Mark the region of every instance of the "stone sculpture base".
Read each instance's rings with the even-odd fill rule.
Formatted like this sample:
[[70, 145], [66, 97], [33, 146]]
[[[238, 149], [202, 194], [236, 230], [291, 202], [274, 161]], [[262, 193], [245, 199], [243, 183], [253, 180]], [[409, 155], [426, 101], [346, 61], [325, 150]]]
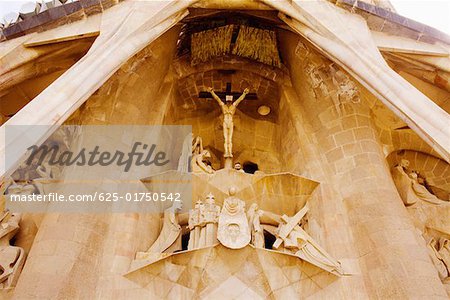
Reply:
[[233, 161], [232, 157], [224, 157], [224, 169], [232, 169], [233, 167]]

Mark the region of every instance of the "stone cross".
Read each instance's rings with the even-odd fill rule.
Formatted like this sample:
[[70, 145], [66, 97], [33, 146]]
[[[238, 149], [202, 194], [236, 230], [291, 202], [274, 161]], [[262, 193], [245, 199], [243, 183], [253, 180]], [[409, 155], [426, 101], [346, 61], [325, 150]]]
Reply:
[[[227, 84], [226, 82], [226, 87], [225, 91], [220, 92], [216, 92], [216, 94], [225, 104], [226, 102], [226, 98], [231, 96], [232, 97], [231, 101], [238, 98], [242, 93], [243, 92], [238, 92], [232, 91], [232, 86], [230, 82], [228, 82]], [[212, 98], [211, 93], [207, 91], [203, 91], [199, 93], [199, 98], [208, 99]], [[247, 94], [245, 99], [248, 100], [256, 100], [258, 99], [256, 93], [250, 93], [248, 94]]]

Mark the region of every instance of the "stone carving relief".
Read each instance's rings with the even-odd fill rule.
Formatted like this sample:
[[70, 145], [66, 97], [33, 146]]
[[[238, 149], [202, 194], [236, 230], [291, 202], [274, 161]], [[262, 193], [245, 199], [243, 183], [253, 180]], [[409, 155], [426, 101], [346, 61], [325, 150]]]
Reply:
[[418, 197], [420, 199], [429, 203], [434, 204], [440, 205], [441, 204], [445, 204], [444, 200], [445, 201], [449, 201], [440, 199], [429, 191], [428, 190], [424, 185], [424, 183], [423, 179], [419, 177], [417, 172], [413, 171], [409, 173], [409, 177], [411, 178], [412, 183], [412, 187], [415, 193]]
[[334, 104], [336, 111], [340, 116], [344, 112], [345, 104], [352, 103], [360, 103], [360, 96], [358, 88], [354, 81], [343, 71], [333, 63], [327, 64], [330, 62], [316, 59], [313, 52], [309, 50], [307, 46], [300, 42], [296, 49], [296, 54], [303, 58], [305, 65], [305, 73], [312, 89], [317, 99], [324, 98], [330, 96]]
[[411, 206], [415, 204], [419, 201], [424, 201], [431, 204], [440, 205], [445, 205], [449, 202], [438, 198], [429, 191], [424, 185], [423, 178], [419, 178], [418, 173], [409, 169], [410, 164], [408, 160], [402, 159], [400, 163], [392, 169], [392, 174], [394, 182], [400, 195], [403, 202], [406, 206]]
[[177, 171], [180, 172], [187, 173], [191, 171], [195, 173], [205, 173], [210, 174], [215, 173], [208, 161], [211, 157], [210, 151], [203, 148], [203, 143], [202, 138], [198, 136], [194, 138], [191, 132], [185, 138], [183, 143], [182, 152], [179, 159], [178, 164]]
[[10, 184], [6, 189], [4, 193], [6, 195], [14, 194], [17, 195], [30, 195], [34, 193], [38, 193], [39, 191], [38, 187], [34, 184], [29, 181], [25, 181], [21, 183], [17, 183], [12, 180], [10, 180]]
[[204, 232], [205, 240], [205, 246], [210, 246], [214, 245], [218, 243], [217, 234], [218, 230], [218, 226], [220, 211], [220, 206], [216, 205], [214, 196], [210, 193], [207, 197], [202, 211], [200, 213], [202, 229], [205, 233]]
[[183, 142], [182, 151], [179, 159], [178, 164], [177, 170], [180, 172], [185, 172], [185, 173], [189, 172], [189, 164], [190, 164], [193, 150], [192, 147], [191, 149], [193, 141], [193, 137], [192, 133], [189, 133], [185, 138]]
[[199, 199], [196, 203], [194, 209], [191, 209], [189, 215], [188, 227], [190, 231], [190, 234], [188, 246], [188, 250], [190, 250], [202, 247], [204, 239], [201, 237], [202, 225], [201, 227], [200, 217], [200, 213], [203, 208], [203, 202]]
[[[242, 175], [243, 170], [242, 165], [238, 162], [233, 163], [232, 141], [234, 124], [233, 117], [240, 102], [244, 100], [250, 90], [246, 89], [235, 102], [227, 95], [225, 104], [215, 93], [211, 87], [208, 91], [220, 106], [222, 110], [224, 137], [224, 155], [225, 165], [222, 170], [214, 171], [210, 165], [211, 153], [203, 147], [202, 139], [198, 137], [194, 139], [192, 135], [186, 136], [177, 171], [182, 173], [190, 170], [184, 166], [190, 160], [194, 177], [198, 179], [203, 194], [209, 193], [206, 197], [198, 199], [193, 208], [187, 213], [181, 213], [175, 205], [165, 210], [162, 231], [147, 252], [138, 252], [132, 266], [148, 265], [172, 255], [181, 255], [188, 251], [195, 251], [208, 247], [214, 247], [219, 244], [230, 249], [242, 249], [250, 245], [250, 248], [266, 249], [301, 259], [326, 271], [339, 276], [346, 274], [340, 262], [336, 260], [319, 245], [302, 227], [306, 223], [305, 216], [308, 210], [307, 205], [291, 217], [263, 210], [255, 203], [250, 202], [237, 196], [237, 186], [241, 187], [247, 184], [254, 184], [252, 180], [265, 175], [258, 170], [258, 165], [251, 162], [246, 162], [247, 170], [251, 164], [255, 170]], [[321, 89], [324, 94], [328, 94], [328, 88], [324, 79], [328, 70], [324, 67], [317, 69], [312, 62], [309, 66], [308, 73], [315, 88]], [[207, 186], [212, 186], [224, 194], [219, 201], [221, 205], [216, 204], [216, 199]], [[341, 98], [352, 97], [350, 90], [342, 88]], [[283, 173], [275, 175], [277, 180], [284, 182], [281, 178], [295, 176]], [[192, 146], [192, 151], [187, 150]], [[297, 207], [297, 202], [292, 208]], [[201, 176], [206, 174], [211, 176]], [[289, 190], [287, 194], [293, 191]]]
[[438, 252], [440, 253], [445, 264], [446, 265], [449, 276], [450, 276], [450, 240], [446, 238], [441, 238], [439, 241], [439, 247]]
[[239, 172], [245, 172], [242, 168], [242, 164], [241, 166], [240, 162], [236, 162], [234, 165], [234, 169]]
[[[320, 95], [325, 96], [329, 94], [329, 91], [326, 84], [324, 80], [327, 76], [323, 71], [326, 67], [322, 65], [317, 66], [313, 63], [312, 62], [308, 62], [305, 68], [305, 71], [308, 76], [309, 81], [312, 88], [315, 94], [316, 98], [320, 98]], [[321, 94], [317, 94], [316, 90], [320, 90]]]
[[192, 158], [192, 171], [195, 173], [205, 173], [210, 174], [214, 173], [214, 171], [211, 166], [207, 164], [206, 160], [212, 156], [208, 150], [203, 150], [200, 154], [195, 154]]
[[163, 225], [160, 233], [157, 239], [147, 251], [148, 252], [138, 252], [137, 258], [143, 259], [156, 260], [160, 258], [165, 254], [162, 253], [172, 253], [178, 251], [182, 249], [181, 240], [181, 227], [179, 223], [179, 218], [178, 213], [182, 208], [182, 202], [176, 200], [171, 207], [167, 208], [164, 212], [163, 221]]
[[[336, 260], [327, 252], [301, 227], [308, 209], [307, 204], [293, 216], [280, 215], [259, 209], [256, 203], [251, 204], [246, 212], [246, 203], [242, 200], [235, 196], [237, 190], [232, 186], [228, 192], [229, 196], [224, 199], [222, 207], [216, 205], [214, 197], [210, 192], [204, 201], [198, 200], [193, 208], [189, 212], [188, 217], [181, 213], [175, 204], [164, 212], [164, 223], [160, 235], [147, 252], [138, 252], [136, 260], [147, 260], [150, 264], [174, 252], [181, 250], [181, 232], [186, 231], [189, 236], [187, 251], [194, 251], [201, 248], [214, 246], [220, 243], [229, 249], [240, 249], [250, 244], [256, 248], [269, 248], [276, 251], [293, 255], [333, 274], [340, 276], [346, 274], [340, 262]], [[265, 232], [272, 235], [277, 239], [272, 245], [265, 245]]]
[[239, 249], [244, 247], [250, 243], [251, 237], [248, 221], [245, 211], [245, 202], [236, 197], [235, 198], [236, 189], [232, 186], [229, 190], [229, 197], [225, 199], [219, 219], [218, 240], [225, 246], [232, 249]]
[[198, 200], [194, 208], [189, 211], [189, 218], [188, 227], [190, 231], [188, 250], [211, 246], [218, 243], [217, 236], [218, 221], [220, 212], [220, 206], [216, 205], [214, 196], [209, 193], [204, 204], [201, 200]]
[[446, 235], [446, 237], [442, 236], [438, 237], [434, 236], [424, 233], [423, 236], [427, 244], [428, 253], [436, 269], [440, 279], [445, 284], [450, 284], [450, 241]]
[[201, 137], [199, 136], [197, 136], [194, 140], [193, 138], [192, 147], [192, 153], [195, 155], [201, 153], [203, 150], [203, 142]]
[[450, 276], [450, 262], [449, 257], [450, 251], [448, 244], [450, 240], [444, 239], [439, 240], [439, 244], [434, 238], [430, 238], [427, 243], [427, 247], [429, 255], [438, 272], [440, 279], [444, 280]]
[[277, 239], [273, 245], [273, 248], [280, 251], [291, 253], [300, 258], [320, 268], [336, 275], [344, 275], [345, 273], [340, 262], [336, 260], [329, 254], [310, 236], [306, 232], [300, 225], [308, 210], [307, 204], [292, 217], [289, 217], [285, 215], [279, 216], [265, 212], [261, 215], [271, 215], [271, 220], [277, 220], [278, 226], [274, 232]]
[[217, 95], [211, 86], [208, 90], [217, 103], [220, 107], [222, 112], [223, 124], [224, 146], [224, 158], [233, 158], [232, 151], [232, 142], [234, 127], [234, 123], [233, 118], [236, 112], [238, 105], [245, 99], [246, 95], [250, 92], [248, 88], [246, 88], [241, 96], [237, 100], [233, 102], [233, 97], [227, 96], [226, 99], [226, 104], [222, 102], [222, 101]]
[[23, 266], [25, 259], [25, 255], [24, 250], [20, 247], [12, 246], [10, 242], [19, 230], [19, 223], [21, 218], [21, 214], [14, 214], [5, 210], [0, 218], [0, 289], [8, 289], [14, 287], [17, 281]]
[[257, 248], [265, 248], [264, 229], [261, 224], [260, 219], [263, 214], [263, 212], [262, 211], [258, 209], [258, 205], [254, 202], [249, 208], [247, 212], [248, 222], [250, 227], [251, 235], [251, 243]]
[[406, 159], [401, 159], [400, 163], [391, 169], [393, 180], [401, 198], [407, 209], [414, 224], [419, 232], [421, 232], [426, 244], [429, 255], [435, 267], [440, 278], [444, 284], [450, 284], [450, 272], [449, 241], [448, 239], [450, 232], [448, 228], [448, 218], [450, 210], [450, 203], [439, 198], [430, 191], [426, 186], [426, 180], [416, 171], [410, 169], [410, 162]]
[[346, 73], [337, 68], [333, 63], [329, 67], [329, 72], [331, 75], [332, 81], [334, 85], [338, 89], [337, 92], [332, 94], [332, 98], [336, 108], [337, 112], [341, 115], [345, 107], [344, 105], [348, 103], [360, 103], [359, 90], [355, 83], [348, 77]]
[[[189, 172], [192, 167], [196, 164], [196, 159], [202, 156], [206, 158], [209, 154], [204, 151], [202, 138], [198, 136], [194, 138], [192, 133], [189, 133], [185, 138], [183, 142], [182, 151], [178, 162], [178, 166], [177, 171], [186, 173]], [[198, 172], [198, 168], [203, 169], [208, 167], [202, 165], [203, 160], [202, 158], [199, 166], [198, 162], [196, 166]]]

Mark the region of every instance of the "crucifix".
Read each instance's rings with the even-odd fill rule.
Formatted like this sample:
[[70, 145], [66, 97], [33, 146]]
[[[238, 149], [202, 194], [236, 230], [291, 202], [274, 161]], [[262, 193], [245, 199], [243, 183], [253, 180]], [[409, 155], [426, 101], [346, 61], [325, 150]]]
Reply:
[[[226, 84], [226, 88], [224, 92], [215, 91], [215, 93], [225, 104], [226, 102], [227, 96], [231, 96], [232, 97], [230, 101], [231, 101], [236, 98], [237, 99], [243, 93], [239, 92], [232, 91], [231, 83], [229, 82], [227, 83]], [[199, 94], [199, 98], [201, 98], [205, 99], [211, 98], [211, 93], [208, 91], [204, 92], [200, 92]], [[246, 97], [246, 100], [256, 100], [258, 99], [256, 93], [248, 93]]]
[[[210, 98], [210, 95], [214, 98], [219, 105], [222, 111], [223, 119], [224, 148], [225, 168], [232, 168], [232, 138], [234, 126], [233, 119], [237, 107], [245, 98], [250, 99], [257, 99], [256, 94], [254, 93], [249, 94], [249, 90], [247, 87], [242, 94], [235, 92], [231, 92], [231, 83], [227, 83], [227, 88], [225, 92], [220, 92], [216, 93], [212, 87], [208, 88], [208, 92], [201, 92], [199, 96], [201, 98]], [[234, 96], [240, 96], [237, 100], [233, 102]]]

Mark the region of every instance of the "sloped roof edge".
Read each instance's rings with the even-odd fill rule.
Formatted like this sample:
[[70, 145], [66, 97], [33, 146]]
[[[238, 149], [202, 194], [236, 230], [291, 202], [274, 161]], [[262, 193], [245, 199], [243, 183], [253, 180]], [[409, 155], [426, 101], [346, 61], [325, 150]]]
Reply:
[[[386, 21], [394, 23], [406, 28], [410, 29], [418, 33], [418, 40], [427, 40], [421, 37], [430, 37], [443, 42], [450, 45], [450, 37], [449, 35], [434, 28], [409, 18], [402, 16], [397, 13], [381, 7], [367, 3], [367, 2], [356, 0], [335, 0], [334, 3], [339, 6], [344, 7], [342, 6], [352, 9], [353, 11], [356, 9], [370, 14], [385, 20]], [[376, 31], [382, 31], [381, 29]], [[359, 11], [354, 11], [357, 13]]]
[[[40, 32], [82, 19], [87, 16], [103, 12], [103, 10], [107, 9], [124, 0], [80, 0], [75, 2], [67, 3], [61, 6], [50, 8], [45, 11], [21, 21], [1, 30], [0, 31], [0, 41], [8, 40], [34, 32]], [[385, 20], [385, 21], [394, 23], [411, 30], [417, 32], [417, 39], [429, 42], [429, 38], [435, 39], [450, 45], [450, 36], [434, 28], [403, 16], [384, 8], [361, 1], [355, 0], [334, 0], [332, 2], [341, 7], [349, 9], [358, 13], [364, 12]]]
[[27, 18], [0, 30], [0, 41], [8, 40], [34, 32], [41, 32], [47, 30], [73, 22], [95, 14], [100, 13], [124, 0], [79, 0], [70, 3], [66, 3], [60, 6], [50, 8], [42, 12]]

